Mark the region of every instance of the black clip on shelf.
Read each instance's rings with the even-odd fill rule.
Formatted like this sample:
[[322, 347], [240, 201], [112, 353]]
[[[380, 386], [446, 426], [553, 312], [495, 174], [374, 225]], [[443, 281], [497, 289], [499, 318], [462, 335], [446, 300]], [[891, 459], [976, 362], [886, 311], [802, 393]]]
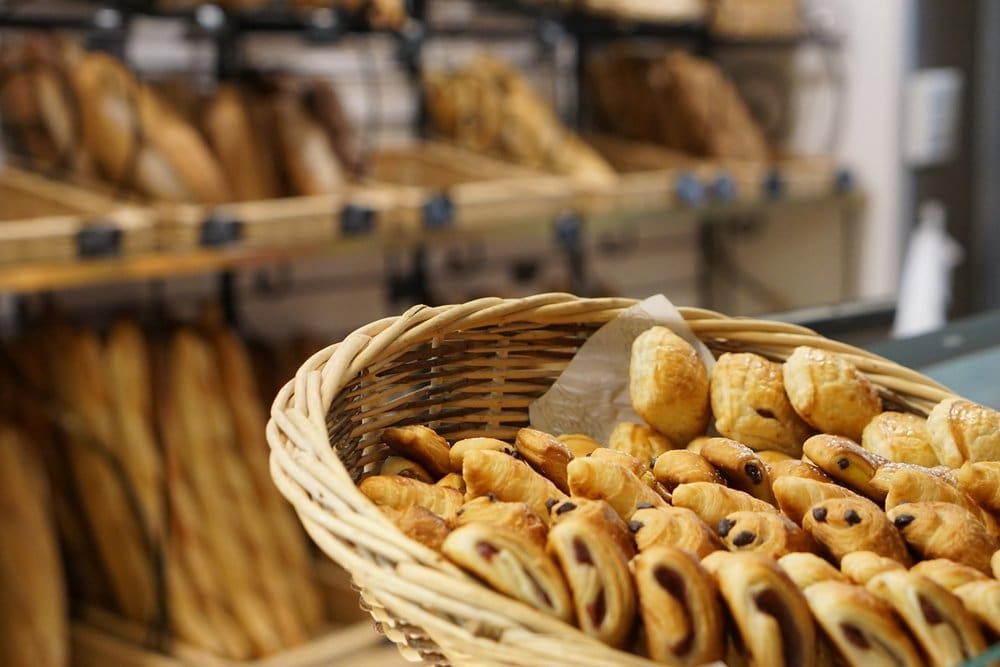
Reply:
[[454, 224], [456, 215], [455, 205], [447, 193], [441, 193], [431, 196], [425, 201], [422, 207], [422, 218], [425, 229], [440, 229], [449, 227]]
[[213, 213], [201, 223], [199, 242], [202, 247], [217, 248], [233, 245], [243, 240], [243, 222], [232, 217], [218, 213]]
[[352, 204], [347, 204], [342, 208], [339, 218], [339, 224], [340, 230], [343, 236], [359, 236], [371, 234], [374, 230], [375, 226], [375, 213], [373, 209], [364, 205]]
[[77, 232], [75, 237], [77, 256], [82, 259], [93, 259], [113, 257], [119, 255], [121, 249], [122, 233], [120, 228], [111, 221], [100, 219], [92, 222]]

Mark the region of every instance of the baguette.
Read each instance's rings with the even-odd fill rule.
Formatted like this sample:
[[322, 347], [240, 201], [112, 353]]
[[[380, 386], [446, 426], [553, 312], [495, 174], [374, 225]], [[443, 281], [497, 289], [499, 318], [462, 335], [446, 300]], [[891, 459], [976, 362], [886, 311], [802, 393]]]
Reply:
[[279, 196], [280, 190], [273, 160], [255, 132], [250, 114], [245, 100], [235, 86], [222, 84], [208, 103], [203, 116], [203, 129], [214, 152], [227, 176], [234, 198], [240, 201], [267, 199]]
[[346, 184], [345, 175], [321, 126], [308, 112], [296, 96], [288, 93], [279, 93], [274, 98], [272, 107], [279, 157], [287, 173], [289, 182], [295, 194], [308, 196], [336, 193]]
[[65, 667], [69, 664], [68, 647], [68, 614], [63, 575], [54, 529], [51, 521], [44, 469], [34, 450], [19, 432], [6, 425], [0, 425], [0, 545], [0, 651], [0, 664], [14, 666], [23, 665], [35, 667]]

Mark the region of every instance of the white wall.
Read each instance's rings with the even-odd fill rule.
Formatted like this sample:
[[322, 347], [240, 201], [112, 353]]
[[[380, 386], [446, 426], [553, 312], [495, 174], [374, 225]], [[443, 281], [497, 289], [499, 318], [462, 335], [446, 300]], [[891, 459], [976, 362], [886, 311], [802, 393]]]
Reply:
[[848, 91], [840, 156], [845, 163], [851, 165], [870, 196], [860, 248], [860, 296], [871, 298], [893, 297], [896, 293], [903, 235], [902, 204], [904, 182], [900, 160], [900, 135], [903, 79], [906, 69], [907, 33], [914, 7], [910, 0], [837, 0], [843, 15], [845, 42], [843, 54]]

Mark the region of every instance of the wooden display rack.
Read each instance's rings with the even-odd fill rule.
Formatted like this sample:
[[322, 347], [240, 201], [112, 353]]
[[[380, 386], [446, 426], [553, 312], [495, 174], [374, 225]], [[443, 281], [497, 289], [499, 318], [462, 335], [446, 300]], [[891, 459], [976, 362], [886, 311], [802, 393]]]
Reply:
[[156, 242], [154, 218], [150, 211], [120, 202], [95, 192], [12, 167], [5, 167], [0, 172], [0, 265], [26, 264], [36, 262], [71, 261], [111, 257], [126, 257], [152, 250]]

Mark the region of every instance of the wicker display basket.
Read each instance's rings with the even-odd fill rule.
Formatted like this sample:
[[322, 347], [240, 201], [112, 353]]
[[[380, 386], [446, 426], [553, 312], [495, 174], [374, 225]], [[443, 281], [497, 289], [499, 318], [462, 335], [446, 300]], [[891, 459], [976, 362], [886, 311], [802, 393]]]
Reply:
[[[378, 434], [388, 426], [426, 423], [451, 439], [483, 434], [509, 440], [527, 423], [528, 405], [547, 390], [590, 334], [636, 302], [626, 299], [583, 299], [563, 294], [545, 294], [522, 299], [489, 298], [442, 308], [416, 307], [397, 317], [384, 319], [357, 330], [339, 343], [314, 354], [278, 394], [268, 426], [272, 475], [283, 494], [292, 502], [310, 535], [324, 552], [350, 572], [366, 606], [382, 631], [398, 644], [404, 656], [430, 664], [555, 666], [653, 665], [648, 660], [611, 649], [573, 627], [484, 587], [429, 549], [405, 537], [355, 486], [387, 456]], [[715, 353], [737, 350], [757, 352], [774, 359], [785, 359], [797, 345], [806, 344], [839, 352], [856, 363], [893, 405], [921, 413], [952, 393], [929, 379], [889, 361], [791, 324], [726, 317], [704, 309], [680, 309], [692, 331]]]

